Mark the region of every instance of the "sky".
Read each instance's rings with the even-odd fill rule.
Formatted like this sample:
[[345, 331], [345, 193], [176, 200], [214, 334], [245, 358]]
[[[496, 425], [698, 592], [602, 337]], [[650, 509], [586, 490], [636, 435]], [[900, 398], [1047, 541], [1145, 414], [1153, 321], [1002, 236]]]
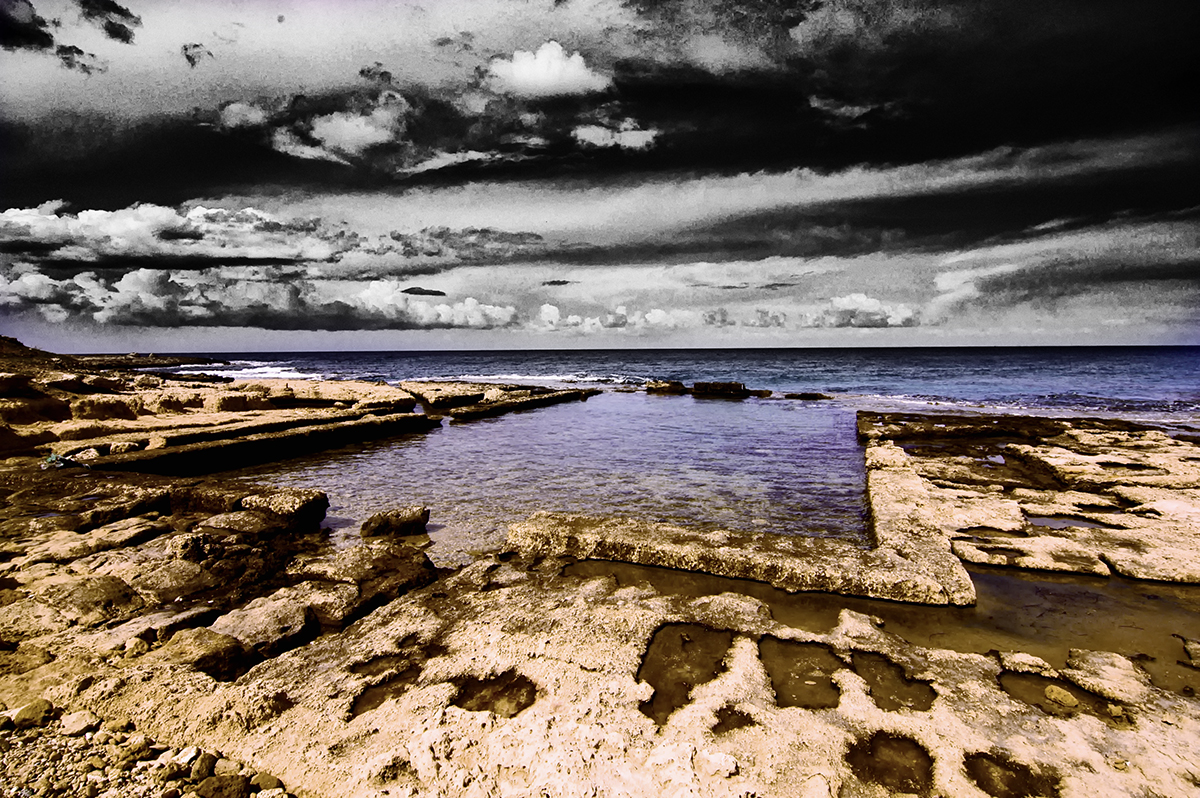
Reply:
[[0, 334], [63, 352], [684, 347], [1200, 344], [1200, 59], [1200, 5], [1191, 0], [447, 0], [0, 0]]

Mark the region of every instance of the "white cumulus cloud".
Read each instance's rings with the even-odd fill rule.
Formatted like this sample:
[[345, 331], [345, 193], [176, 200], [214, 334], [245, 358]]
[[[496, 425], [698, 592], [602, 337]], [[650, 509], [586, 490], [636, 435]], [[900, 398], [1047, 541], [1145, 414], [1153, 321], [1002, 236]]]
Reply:
[[582, 125], [573, 129], [572, 136], [577, 142], [583, 145], [601, 148], [614, 147], [641, 150], [650, 148], [659, 134], [659, 130], [639, 128], [633, 120], [628, 119], [615, 129], [600, 125]]
[[576, 52], [569, 55], [558, 41], [547, 41], [535, 52], [516, 50], [511, 59], [498, 58], [492, 61], [489, 67], [489, 85], [498, 92], [529, 98], [540, 98], [584, 94], [606, 90], [611, 84], [611, 79], [589, 68], [581, 54]]
[[220, 109], [220, 122], [223, 127], [234, 128], [260, 127], [266, 124], [268, 117], [267, 112], [258, 106], [253, 104], [240, 102], [234, 102]]
[[861, 293], [854, 293], [848, 295], [834, 298], [815, 320], [814, 326], [843, 328], [847, 327], [862, 328], [907, 327], [917, 326], [919, 322], [916, 312], [906, 304], [888, 303]]

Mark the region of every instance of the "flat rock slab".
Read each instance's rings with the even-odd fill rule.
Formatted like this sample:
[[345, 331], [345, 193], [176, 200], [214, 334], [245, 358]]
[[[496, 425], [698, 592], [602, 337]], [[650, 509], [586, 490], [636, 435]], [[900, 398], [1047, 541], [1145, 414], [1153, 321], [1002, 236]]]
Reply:
[[487, 391], [498, 386], [481, 383], [428, 381], [424, 382], [407, 381], [400, 383], [400, 388], [416, 396], [423, 402], [432, 408], [442, 409], [469, 405], [482, 401]]
[[[936, 528], [952, 542], [954, 554], [969, 562], [1041, 571], [1070, 572], [1200, 585], [1200, 446], [1145, 425], [1110, 419], [1066, 418], [1048, 419], [1024, 416], [885, 414], [859, 413], [859, 436], [867, 441], [868, 489], [878, 536], [885, 516], [907, 514], [915, 524]], [[907, 471], [904, 490], [886, 490], [870, 469], [886, 460]]]
[[322, 423], [272, 432], [266, 432], [160, 448], [151, 448], [120, 454], [99, 457], [90, 463], [92, 468], [174, 474], [197, 474], [225, 470], [231, 462], [245, 464], [273, 461], [343, 445], [408, 433], [425, 431], [441, 424], [437, 419], [417, 413], [390, 413], [383, 415], [372, 415], [331, 423]]
[[611, 560], [678, 569], [764, 582], [789, 591], [818, 591], [935, 605], [974, 603], [975, 595], [969, 577], [940, 535], [905, 539], [906, 548], [889, 545], [866, 549], [844, 541], [787, 535], [700, 531], [667, 524], [620, 518], [605, 518], [541, 512], [510, 527], [507, 542], [522, 553], [560, 555]]
[[500, 415], [514, 411], [538, 408], [573, 401], [584, 401], [588, 398], [599, 393], [600, 389], [573, 389], [513, 396], [501, 395], [492, 400], [449, 410], [449, 414], [456, 421], [464, 421]]

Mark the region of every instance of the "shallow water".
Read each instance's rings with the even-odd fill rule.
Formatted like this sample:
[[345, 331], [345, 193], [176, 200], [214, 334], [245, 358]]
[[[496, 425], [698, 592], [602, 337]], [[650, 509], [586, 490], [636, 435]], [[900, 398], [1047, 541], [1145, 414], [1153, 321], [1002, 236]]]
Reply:
[[1181, 638], [1200, 639], [1200, 587], [1098, 577], [1019, 573], [1003, 568], [969, 567], [979, 600], [972, 607], [937, 607], [815, 593], [790, 594], [761, 583], [666, 569], [602, 561], [583, 561], [567, 567], [566, 574], [586, 578], [603, 576], [615, 578], [620, 585], [649, 585], [666, 595], [701, 596], [730, 592], [750, 595], [764, 602], [777, 622], [823, 635], [832, 630], [843, 607], [881, 619], [883, 628], [918, 646], [981, 654], [990, 651], [1023, 651], [1042, 658], [1055, 668], [1064, 668], [1070, 649], [1110, 651], [1137, 658], [1157, 686], [1177, 692], [1200, 693], [1200, 670], [1185, 664], [1188, 659]]
[[742, 402], [608, 392], [587, 400], [461, 424], [448, 422], [431, 432], [231, 473], [287, 486], [320, 488], [332, 501], [326, 524], [333, 528], [335, 542], [351, 543], [361, 522], [375, 512], [414, 502], [430, 506], [431, 557], [443, 564], [466, 561], [472, 553], [500, 548], [508, 525], [540, 510], [636, 517], [699, 527], [837, 537], [866, 541], [863, 452], [856, 439], [854, 410], [836, 403], [753, 399]]

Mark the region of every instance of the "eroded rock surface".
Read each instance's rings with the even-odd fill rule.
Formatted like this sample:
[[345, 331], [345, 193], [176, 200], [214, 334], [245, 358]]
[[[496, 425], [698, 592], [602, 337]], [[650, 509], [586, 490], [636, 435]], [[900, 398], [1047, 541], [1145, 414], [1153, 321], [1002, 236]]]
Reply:
[[[279, 777], [299, 795], [698, 795], [1059, 795], [1188, 795], [1196, 781], [1190, 753], [1200, 731], [1200, 704], [1194, 699], [1160, 690], [1138, 676], [1138, 664], [1120, 656], [1079, 651], [1055, 678], [1011, 671], [1030, 664], [1027, 658], [916, 647], [848, 609], [828, 632], [815, 633], [780, 624], [759, 600], [735, 593], [687, 597], [559, 574], [563, 560], [489, 557], [421, 589], [409, 591], [351, 626], [261, 662], [230, 683], [193, 669], [95, 662], [91, 679], [60, 684], [50, 692], [66, 710], [127, 718], [146, 734], [167, 743], [200, 745]], [[1076, 697], [1078, 706], [1054, 705], [1045, 695], [1047, 685]], [[1046, 686], [1015, 684], [1013, 677], [1046, 679]]]
[[859, 432], [866, 442], [868, 468], [874, 458], [906, 463], [916, 479], [901, 497], [880, 497], [873, 481], [868, 484], [877, 526], [880, 506], [905, 508], [952, 540], [954, 554], [969, 562], [1044, 571], [1061, 571], [1185, 583], [1200, 583], [1200, 446], [1144, 425], [1106, 419], [1050, 419], [1015, 416], [886, 414], [860, 413]]

